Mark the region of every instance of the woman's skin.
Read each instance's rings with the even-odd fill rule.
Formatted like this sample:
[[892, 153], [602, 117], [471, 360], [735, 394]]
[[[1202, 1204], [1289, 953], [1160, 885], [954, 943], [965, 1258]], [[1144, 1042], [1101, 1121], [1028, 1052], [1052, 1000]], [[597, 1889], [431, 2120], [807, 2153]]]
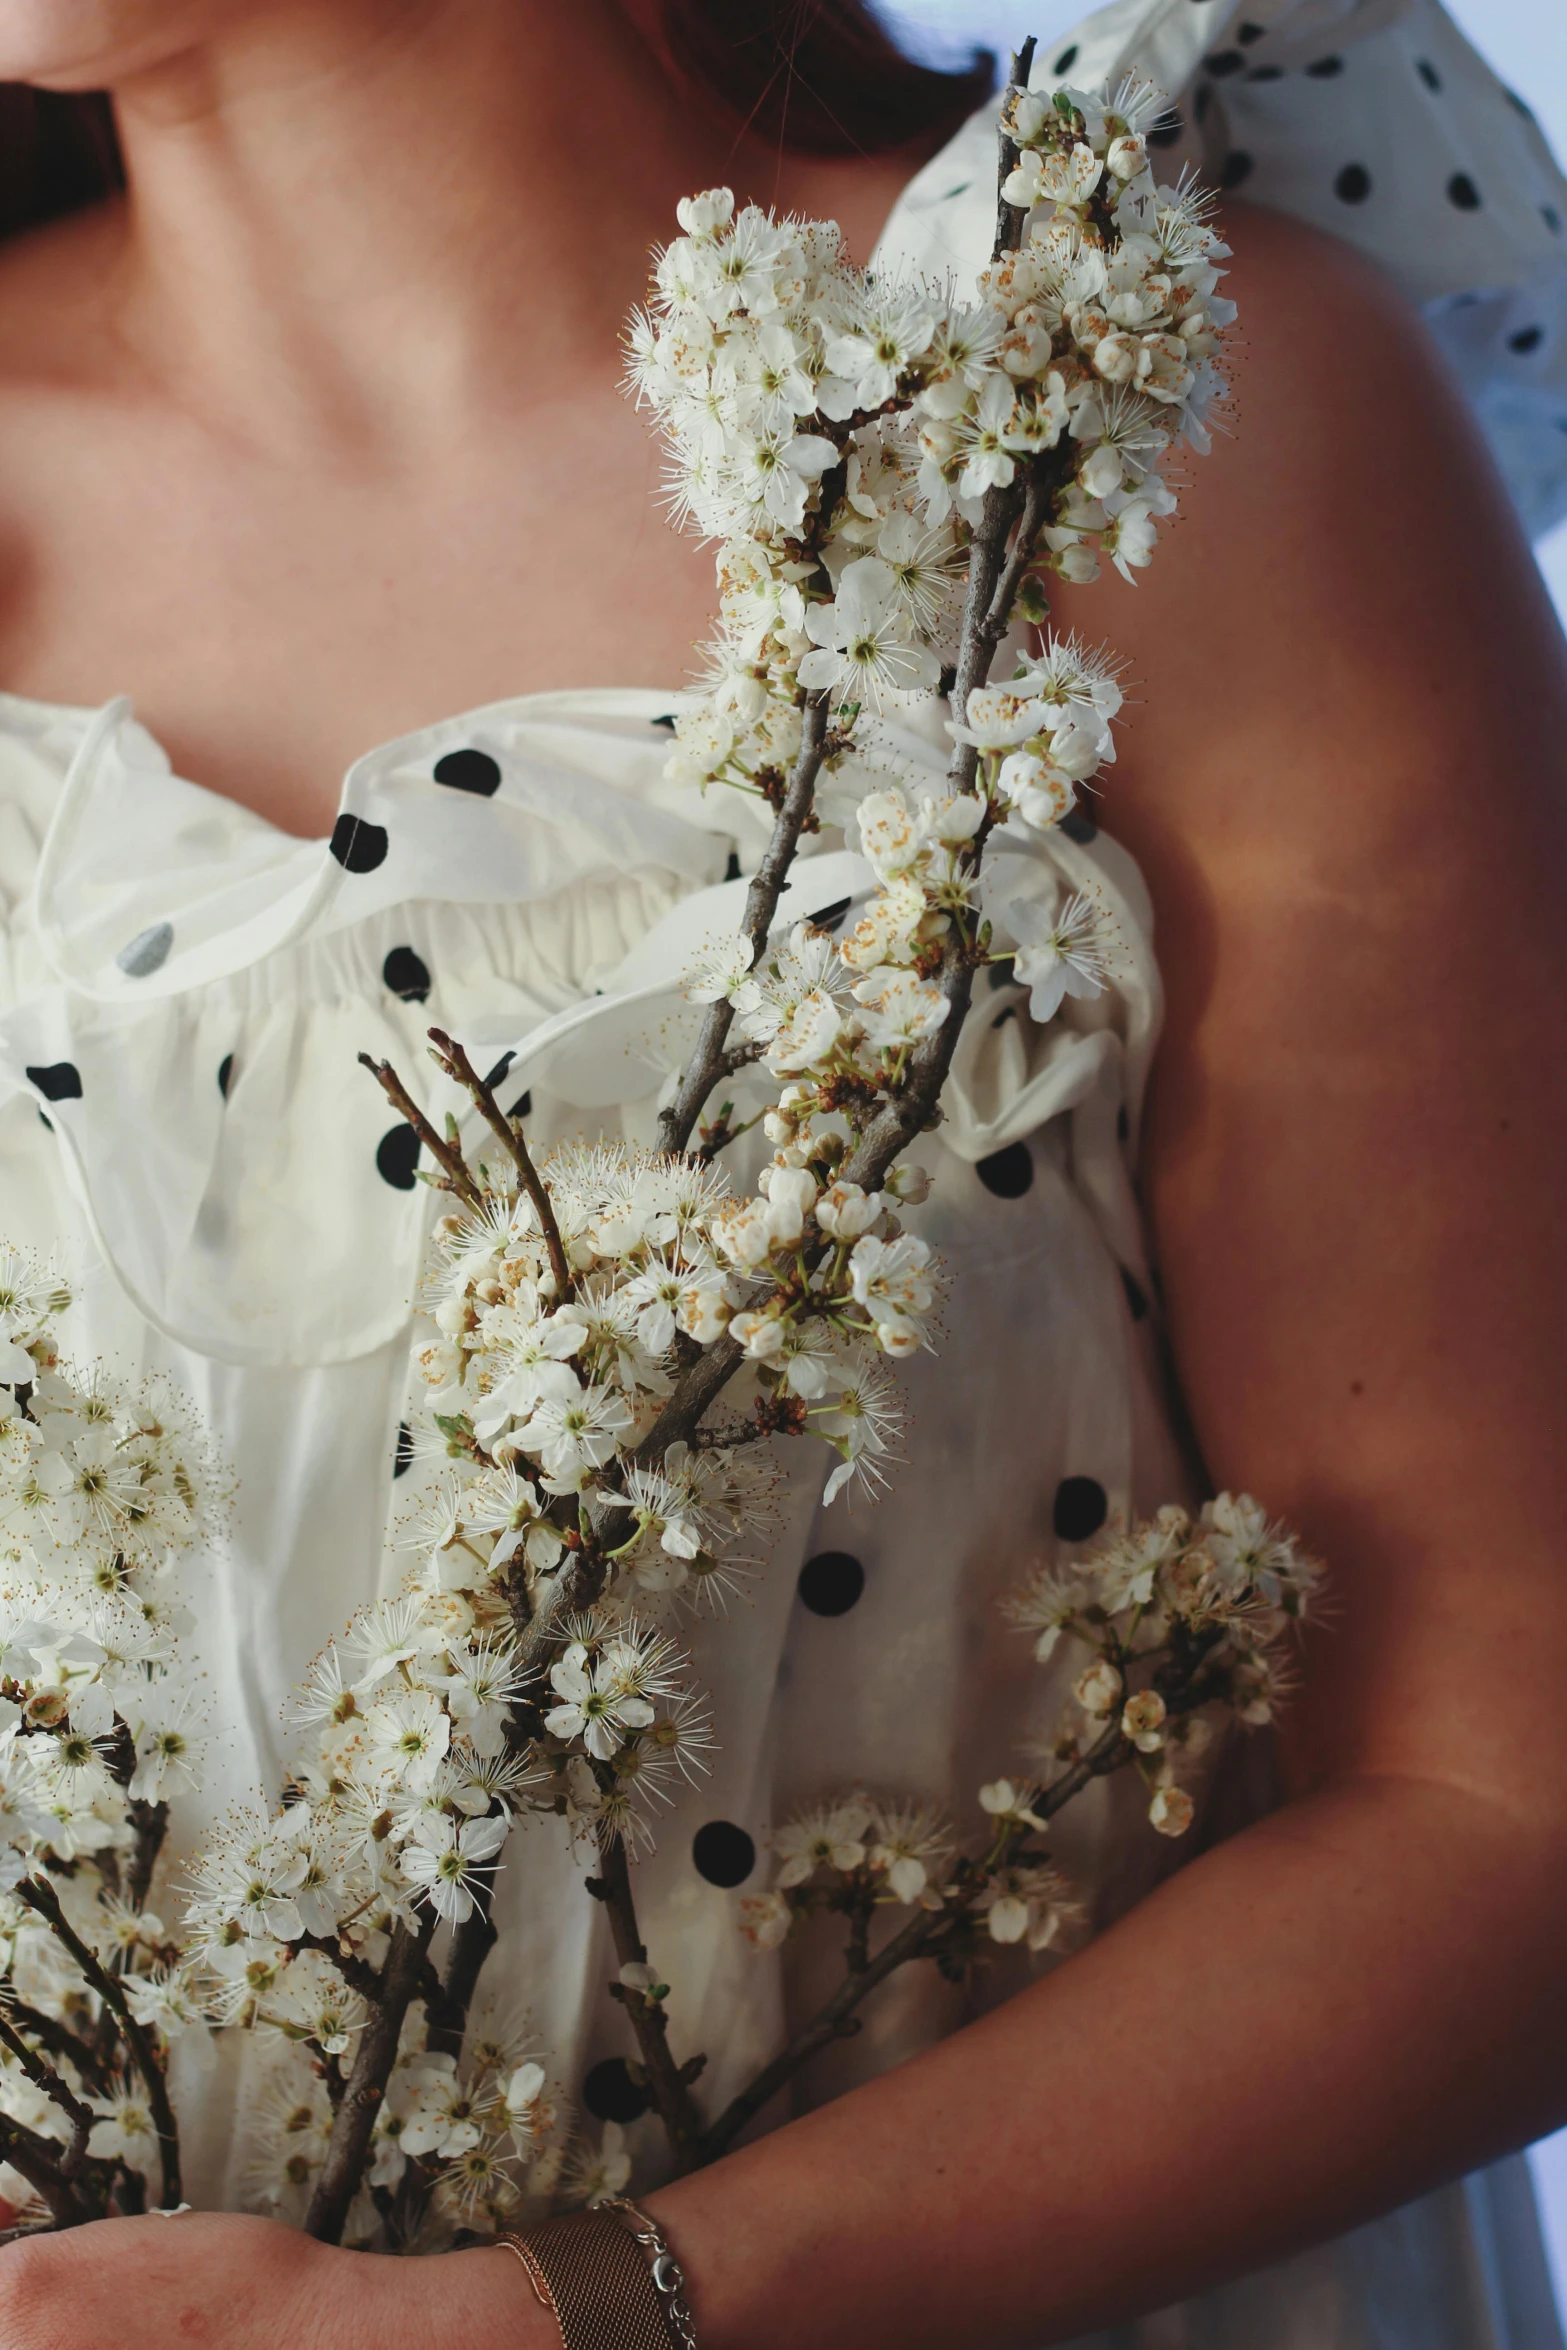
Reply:
[[[1145, 580], [1060, 597], [1061, 616], [1128, 654], [1137, 693], [1102, 813], [1151, 878], [1170, 998], [1144, 1176], [1183, 1381], [1214, 1478], [1259, 1492], [1332, 1561], [1334, 1600], [1284, 1731], [1287, 1807], [1194, 1863], [1068, 1966], [944, 2045], [651, 2200], [687, 2265], [703, 2350], [954, 2350], [1061, 2339], [1321, 2239], [1567, 2116], [1559, 1989], [1567, 1911], [1566, 1449], [1560, 1427], [1567, 1135], [1567, 686], [1561, 642], [1500, 492], [1415, 322], [1348, 252], [1259, 212], [1236, 211], [1233, 288], [1243, 307], [1235, 437], [1195, 470], [1186, 515]], [[712, 181], [843, 218], [863, 254], [910, 163], [780, 165], [670, 98], [599, 0], [0, 0], [0, 76], [118, 92], [135, 201], [0, 253], [0, 676], [17, 691], [78, 702], [129, 689], [184, 771], [304, 833], [326, 831], [347, 759], [406, 728], [512, 692], [570, 683], [678, 681], [709, 616], [710, 561], [655, 519], [644, 430], [616, 393], [615, 332], [680, 191]], [[0, 2254], [0, 2338], [9, 2350], [559, 2349], [515, 2262], [492, 2250], [403, 2265], [323, 2249], [260, 2220], [117, 2221]]]

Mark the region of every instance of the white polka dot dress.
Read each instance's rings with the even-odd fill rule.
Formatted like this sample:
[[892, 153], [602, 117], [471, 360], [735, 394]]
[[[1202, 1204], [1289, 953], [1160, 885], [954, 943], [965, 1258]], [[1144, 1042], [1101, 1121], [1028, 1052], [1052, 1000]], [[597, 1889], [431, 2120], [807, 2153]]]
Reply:
[[[82, 1286], [65, 1331], [76, 1357], [166, 1372], [205, 1414], [238, 1480], [232, 1536], [189, 1591], [215, 1724], [205, 1787], [175, 1813], [179, 1855], [234, 1801], [278, 1788], [286, 1749], [279, 1704], [328, 1635], [402, 1577], [387, 1532], [425, 1472], [408, 1447], [408, 1312], [432, 1196], [417, 1180], [417, 1140], [357, 1064], [361, 1051], [397, 1064], [436, 1116], [458, 1108], [421, 1049], [432, 1022], [460, 1035], [540, 1148], [567, 1134], [651, 1135], [658, 1091], [693, 1016], [677, 985], [703, 939], [732, 924], [764, 835], [743, 799], [678, 791], [662, 779], [674, 698], [614, 689], [526, 697], [469, 713], [368, 753], [349, 772], [330, 839], [304, 843], [174, 773], [125, 701], [83, 710], [0, 696], [0, 1238], [62, 1255]], [[1161, 999], [1147, 894], [1130, 858], [1080, 817], [1043, 851], [1064, 884], [1094, 883], [1121, 939], [1115, 986], [1041, 1030], [1003, 969], [965, 1031], [941, 1133], [920, 1148], [937, 1181], [919, 1224], [956, 1272], [938, 1359], [912, 1367], [909, 1457], [879, 1506], [822, 1505], [819, 1462], [789, 1467], [775, 1553], [724, 1624], [699, 1623], [693, 1643], [721, 1740], [711, 1777], [670, 1812], [639, 1896], [679, 2047], [709, 2051], [704, 2093], [721, 2104], [776, 2047], [787, 2015], [813, 1996], [810, 1954], [757, 1955], [737, 1933], [737, 1899], [764, 1881], [766, 1828], [796, 1803], [853, 1783], [945, 1802], [967, 1823], [978, 1784], [1016, 1766], [1017, 1741], [1061, 1700], [995, 1604], [1029, 1567], [1090, 1540], [1112, 1513], [1148, 1509], [1187, 1490], [1157, 1362], [1157, 1290], [1144, 1254], [1130, 1176]], [[1127, 2350], [1557, 2350], [1532, 2215], [1516, 2166], [1502, 2166], [1305, 2259], [1114, 2337]], [[599, 1917], [556, 1822], [514, 1836], [499, 1886], [497, 1980], [588, 2115], [621, 2121], [644, 2159], [658, 2144], [632, 2080]], [[1205, 133], [1255, 70], [1328, 9], [1259, 10], [1255, 38], [1215, 0], [1175, 0], [1094, 19], [1070, 70], [1091, 79], [1115, 18], [1128, 39], [1201, 22], [1247, 62], [1209, 75]], [[243, 2077], [260, 2057], [228, 2043], [203, 2070], [185, 2041], [176, 2080], [196, 2201], [243, 2201]], [[1174, 1861], [1129, 1789], [1098, 1788], [1061, 1843], [1101, 1920], [1110, 1920]], [[972, 265], [990, 132], [979, 125], [919, 176], [887, 233], [885, 253]], [[959, 2024], [972, 2002], [922, 1971], [899, 1977], [799, 2093], [817, 2100]], [[798, 868], [787, 911], [834, 922], [868, 882], [859, 858], [827, 845]], [[892, 746], [913, 780], [936, 768], [935, 728]], [[1343, 75], [1302, 74], [1316, 93], [1354, 87], [1345, 11]], [[1262, 176], [1285, 161], [1233, 113]], [[1002, 1997], [1021, 1978], [999, 1969], [979, 1996]]]

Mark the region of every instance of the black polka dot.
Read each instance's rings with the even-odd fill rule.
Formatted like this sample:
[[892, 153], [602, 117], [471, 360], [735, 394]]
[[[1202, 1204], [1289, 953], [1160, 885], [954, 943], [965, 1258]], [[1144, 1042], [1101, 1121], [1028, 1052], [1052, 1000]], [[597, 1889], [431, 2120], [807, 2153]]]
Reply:
[[507, 1114], [511, 1119], [526, 1120], [532, 1113], [531, 1089], [523, 1092]]
[[1009, 1004], [992, 1018], [991, 1027], [993, 1031], [998, 1030], [1017, 1018], [1017, 1005]]
[[492, 1091], [502, 1083], [512, 1067], [516, 1054], [508, 1050], [488, 1073], [484, 1082]]
[[1149, 146], [1162, 149], [1174, 144], [1179, 140], [1182, 130], [1182, 119], [1178, 111], [1169, 110], [1159, 116], [1146, 133], [1146, 142]]
[[988, 984], [994, 992], [1014, 983], [1015, 978], [1015, 966], [1013, 957], [1005, 957], [988, 964]]
[[1076, 1543], [1088, 1540], [1103, 1526], [1108, 1512], [1108, 1499], [1104, 1488], [1094, 1477], [1075, 1475], [1063, 1479], [1057, 1488], [1053, 1508], [1053, 1524], [1056, 1535], [1061, 1540]]
[[1021, 1197], [1029, 1191], [1034, 1179], [1033, 1159], [1026, 1142], [1019, 1141], [977, 1162], [976, 1173], [987, 1189], [1000, 1198], [1011, 1199]]
[[1240, 23], [1235, 29], [1235, 38], [1242, 46], [1249, 46], [1264, 38], [1266, 33], [1266, 27], [1256, 22], [1247, 20]]
[[129, 977], [141, 978], [150, 976], [165, 964], [174, 942], [174, 930], [171, 923], [162, 921], [143, 930], [116, 954], [115, 960], [119, 969]]
[[1071, 44], [1056, 58], [1053, 69], [1056, 73], [1066, 73], [1075, 63], [1079, 54], [1079, 45]]
[[1243, 150], [1233, 150], [1227, 156], [1220, 172], [1220, 184], [1223, 189], [1232, 190], [1242, 185], [1251, 174], [1254, 167], [1254, 159], [1250, 153]]
[[854, 1607], [863, 1594], [866, 1573], [858, 1558], [844, 1552], [826, 1551], [808, 1560], [800, 1571], [797, 1588], [801, 1602], [811, 1612], [822, 1617], [836, 1617], [844, 1614]]
[[385, 958], [382, 975], [386, 987], [405, 1001], [425, 1002], [430, 992], [432, 983], [429, 969], [422, 959], [410, 946], [400, 946], [391, 950]]
[[56, 1102], [83, 1098], [83, 1087], [80, 1073], [74, 1063], [67, 1061], [43, 1066], [28, 1066], [25, 1073], [29, 1083], [49, 1101]]
[[1370, 195], [1372, 183], [1371, 177], [1366, 167], [1358, 163], [1351, 163], [1341, 169], [1334, 181], [1334, 192], [1341, 201], [1351, 204], [1360, 204]]
[[1199, 125], [1205, 121], [1211, 109], [1213, 94], [1211, 84], [1203, 83], [1197, 87], [1193, 104], [1194, 119]]
[[1249, 70], [1246, 76], [1247, 83], [1268, 83], [1283, 78], [1283, 68], [1275, 64], [1265, 64]]
[[1074, 810], [1061, 820], [1060, 828], [1067, 838], [1080, 845], [1088, 845], [1098, 837], [1098, 828], [1093, 819], [1080, 810]]
[[1211, 54], [1204, 59], [1205, 70], [1212, 78], [1224, 78], [1240, 70], [1245, 63], [1243, 53], [1238, 49], [1229, 49]]
[[814, 927], [828, 933], [834, 933], [841, 927], [852, 901], [846, 896], [815, 912], [810, 918]]
[[1555, 207], [1547, 204], [1541, 206], [1541, 215], [1551, 233], [1560, 233], [1561, 227], [1561, 217]]
[[1130, 1134], [1130, 1123], [1127, 1109], [1124, 1104], [1118, 1109], [1116, 1127], [1118, 1140], [1123, 1144], [1128, 1141]]
[[346, 871], [353, 874], [363, 874], [373, 871], [383, 863], [388, 852], [389, 838], [386, 829], [344, 812], [337, 819], [330, 843], [331, 854]]
[[1446, 192], [1449, 202], [1462, 211], [1479, 209], [1481, 202], [1480, 193], [1473, 180], [1464, 172], [1453, 174], [1447, 182]]
[[399, 1425], [394, 1449], [393, 1474], [394, 1479], [400, 1478], [407, 1473], [412, 1461], [412, 1431], [405, 1421]]
[[674, 713], [664, 713], [655, 717], [650, 722], [653, 726], [673, 732], [678, 724]]
[[603, 2060], [589, 2069], [583, 2084], [583, 2101], [589, 2112], [600, 2121], [628, 2124], [638, 2119], [650, 2108], [649, 2094], [633, 2080], [626, 2059], [617, 2057]]
[[408, 1123], [400, 1123], [387, 1131], [377, 1148], [376, 1161], [378, 1171], [389, 1186], [410, 1192], [415, 1186], [416, 1171], [420, 1145], [416, 1130]]
[[724, 878], [728, 882], [736, 881], [742, 878], [742, 871], [739, 855], [736, 850], [731, 849], [728, 856]]
[[753, 1838], [742, 1828], [728, 1821], [712, 1821], [702, 1826], [693, 1838], [692, 1855], [698, 1873], [710, 1883], [724, 1889], [736, 1888], [751, 1875], [756, 1863], [756, 1849]]
[[502, 771], [498, 762], [488, 753], [470, 747], [456, 750], [442, 757], [433, 769], [434, 779], [438, 784], [477, 796], [493, 796], [502, 781]]
[[1543, 340], [1544, 330], [1539, 324], [1532, 324], [1510, 334], [1507, 339], [1509, 349], [1520, 355], [1525, 355], [1537, 349]]
[[1305, 70], [1309, 77], [1319, 79], [1334, 79], [1344, 71], [1344, 59], [1335, 53], [1319, 59], [1307, 66]]
[[1432, 92], [1440, 92], [1443, 87], [1442, 77], [1434, 65], [1427, 59], [1422, 58], [1416, 61], [1416, 70], [1424, 83]]
[[1134, 1321], [1141, 1321], [1147, 1317], [1149, 1310], [1148, 1299], [1140, 1284], [1124, 1266], [1121, 1270], [1122, 1283], [1129, 1310]]
[[233, 1077], [235, 1056], [231, 1051], [222, 1060], [219, 1067], [217, 1079], [220, 1092], [224, 1099], [228, 1098]]

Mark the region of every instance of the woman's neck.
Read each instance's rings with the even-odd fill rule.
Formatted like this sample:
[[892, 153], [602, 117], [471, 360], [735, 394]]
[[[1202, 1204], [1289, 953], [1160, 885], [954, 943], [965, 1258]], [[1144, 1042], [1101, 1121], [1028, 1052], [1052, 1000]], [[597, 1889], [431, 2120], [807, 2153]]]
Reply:
[[125, 81], [115, 92], [130, 187], [110, 282], [117, 333], [142, 364], [199, 412], [266, 439], [356, 447], [372, 460], [410, 455], [465, 414], [479, 425], [526, 382], [539, 394], [568, 393], [575, 376], [611, 365], [620, 321], [641, 290], [648, 246], [671, 232], [675, 199], [690, 188], [726, 178], [761, 199], [835, 211], [862, 250], [872, 239], [910, 163], [806, 163], [765, 153], [671, 88], [608, 0], [313, 0], [272, 0], [238, 10], [220, 32]]

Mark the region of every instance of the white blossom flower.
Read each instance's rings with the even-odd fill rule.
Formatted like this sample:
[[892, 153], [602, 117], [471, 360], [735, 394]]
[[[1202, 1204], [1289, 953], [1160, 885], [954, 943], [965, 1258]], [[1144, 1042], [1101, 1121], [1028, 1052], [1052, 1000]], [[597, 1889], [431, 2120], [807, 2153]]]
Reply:
[[933, 653], [910, 634], [910, 619], [897, 572], [879, 556], [862, 556], [845, 566], [832, 602], [808, 606], [804, 625], [817, 649], [806, 654], [797, 666], [800, 683], [809, 689], [827, 689], [837, 698], [879, 709], [886, 689], [907, 690], [936, 683], [940, 666]]
[[865, 1865], [867, 1853], [866, 1837], [874, 1817], [870, 1806], [856, 1798], [804, 1812], [776, 1832], [773, 1845], [780, 1862], [775, 1875], [775, 1890], [786, 1890], [804, 1883], [820, 1867], [849, 1873]]
[[628, 1732], [649, 1727], [655, 1719], [655, 1709], [634, 1679], [629, 1682], [617, 1654], [611, 1649], [592, 1659], [583, 1643], [573, 1643], [551, 1669], [551, 1684], [562, 1702], [547, 1715], [547, 1726], [553, 1735], [564, 1740], [581, 1738], [589, 1753], [602, 1762], [612, 1760]]
[[429, 1836], [421, 1836], [402, 1847], [401, 1868], [406, 1879], [423, 1894], [440, 1918], [461, 1925], [472, 1913], [476, 1903], [475, 1887], [482, 1886], [487, 1871], [505, 1843], [509, 1823], [503, 1815], [461, 1821], [447, 1818], [431, 1822]]

